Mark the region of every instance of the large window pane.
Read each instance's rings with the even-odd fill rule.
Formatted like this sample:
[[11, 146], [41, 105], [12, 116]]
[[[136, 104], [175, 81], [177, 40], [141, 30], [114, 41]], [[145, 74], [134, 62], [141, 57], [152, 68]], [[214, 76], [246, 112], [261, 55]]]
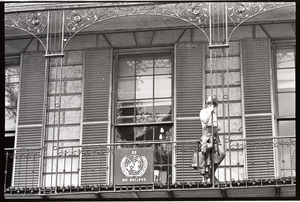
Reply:
[[154, 129], [155, 131], [154, 138], [155, 140], [166, 141], [170, 140], [170, 142], [173, 138], [173, 125], [171, 124], [166, 124], [162, 125], [156, 125]]
[[118, 81], [118, 100], [121, 100], [134, 99], [134, 78], [130, 78], [131, 77], [127, 78], [119, 78]]
[[10, 108], [5, 108], [5, 131], [11, 131], [15, 130], [16, 124], [16, 116], [17, 112], [16, 108], [8, 109]]
[[19, 66], [17, 66], [11, 65], [13, 66], [9, 66], [5, 67], [5, 83], [8, 83], [19, 82]]
[[153, 139], [153, 126], [135, 126], [137, 127], [133, 127], [134, 134], [135, 140], [136, 141], [147, 141], [145, 140], [152, 141]]
[[153, 73], [153, 54], [145, 54], [141, 55], [138, 55], [137, 58], [136, 71], [136, 75], [152, 75]]
[[66, 81], [65, 83], [66, 93], [81, 93], [82, 81], [80, 80], [77, 81], [77, 80], [73, 81]]
[[[53, 94], [66, 93], [64, 92], [64, 88], [63, 85], [64, 87], [64, 82], [60, 83], [59, 81], [53, 81], [49, 83], [49, 91], [52, 96]], [[62, 90], [61, 88], [62, 85]]]
[[127, 126], [125, 127], [117, 127], [115, 133], [115, 137], [116, 137], [115, 141], [118, 142], [127, 142], [132, 141], [134, 140], [134, 136], [133, 127], [131, 126]]
[[[172, 145], [170, 144], [157, 144], [155, 147], [155, 164], [171, 164], [172, 162]], [[168, 125], [159, 125], [155, 126], [155, 140], [160, 141], [172, 141], [173, 137], [173, 126], [170, 124], [166, 124]]]
[[120, 56], [118, 62], [118, 75], [119, 77], [124, 76], [134, 76], [135, 74], [135, 55], [130, 56], [126, 55], [128, 56]]
[[294, 117], [295, 115], [295, 93], [279, 93], [278, 96], [278, 102], [279, 114], [277, 114], [281, 117], [290, 116]]
[[[49, 105], [50, 109], [59, 109], [57, 108], [61, 107], [61, 109], [72, 108], [80, 108], [81, 106], [81, 95], [67, 96], [60, 96], [56, 95], [58, 96], [51, 96], [49, 99]], [[58, 104], [61, 102], [61, 105]]]
[[8, 107], [12, 107], [16, 108], [17, 106], [18, 97], [19, 89], [19, 84], [17, 83], [7, 83], [9, 84], [5, 84], [5, 106]]
[[279, 92], [286, 91], [291, 91], [295, 90], [295, 69], [279, 69], [278, 68], [277, 73], [278, 90]]
[[132, 101], [124, 101], [122, 102], [118, 102], [117, 105], [117, 112], [116, 110], [117, 116], [117, 123], [133, 123], [134, 121], [134, 102]]
[[153, 126], [125, 126], [127, 127], [121, 126], [123, 127], [117, 127], [116, 130], [116, 142], [123, 142], [142, 141], [152, 141], [153, 139]]
[[136, 123], [143, 123], [152, 122], [153, 120], [153, 101], [152, 99], [150, 100], [140, 100], [136, 102]]
[[136, 78], [136, 99], [142, 99], [149, 98], [153, 98], [153, 77], [151, 76], [141, 76]]
[[[60, 128], [59, 139], [61, 140], [76, 139], [80, 139], [80, 126], [61, 126]], [[57, 126], [56, 128], [55, 126], [55, 130], [53, 126], [48, 126], [48, 137], [47, 135], [46, 140], [57, 140], [58, 130]], [[53, 131], [54, 129], [55, 131], [55, 132]]]
[[165, 76], [156, 76], [155, 79], [155, 98], [167, 97], [171, 97], [171, 75], [167, 75]]
[[154, 107], [155, 121], [158, 122], [167, 121], [171, 121], [172, 110], [172, 106], [171, 99], [156, 99], [154, 103], [155, 106]]
[[286, 68], [295, 67], [295, 60], [294, 53], [294, 49], [280, 49], [282, 50], [277, 50], [277, 68]]
[[60, 78], [62, 72], [62, 78], [81, 78], [82, 76], [82, 66], [80, 65], [69, 66], [65, 66], [61, 67], [60, 65], [56, 66], [51, 66], [50, 69], [50, 79], [55, 79]]
[[296, 127], [295, 123], [296, 124], [294, 120], [289, 121], [285, 120], [283, 121], [279, 121], [279, 136], [295, 136], [296, 134], [295, 127]]
[[18, 98], [19, 88], [19, 84], [17, 83], [9, 83], [5, 84], [5, 131], [14, 131], [16, 126], [17, 107]]
[[[287, 139], [279, 139], [278, 142], [279, 161], [280, 173], [281, 176], [295, 176], [295, 161], [296, 159], [294, 155], [295, 155], [295, 148], [296, 144], [295, 143], [295, 139], [289, 138], [285, 138]], [[296, 132], [295, 130], [296, 124], [294, 120], [289, 121], [287, 120], [283, 120], [278, 122], [279, 124], [279, 136], [296, 136]]]

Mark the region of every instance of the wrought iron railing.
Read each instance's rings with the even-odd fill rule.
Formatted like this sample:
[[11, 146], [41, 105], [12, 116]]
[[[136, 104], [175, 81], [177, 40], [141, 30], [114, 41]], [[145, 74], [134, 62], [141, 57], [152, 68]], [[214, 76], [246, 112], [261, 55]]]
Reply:
[[[295, 159], [295, 137], [279, 137], [275, 138], [245, 139], [230, 140], [226, 139], [223, 143], [226, 153], [225, 159], [217, 170], [215, 174], [220, 180], [220, 184], [211, 183], [202, 177], [197, 169], [192, 166], [192, 158], [194, 151], [198, 151], [201, 144], [200, 140], [164, 142], [147, 142], [81, 145], [55, 147], [51, 161], [56, 162], [54, 166], [47, 165], [47, 159], [43, 159], [43, 153], [47, 152], [47, 148], [25, 148], [5, 149], [5, 157], [4, 190], [5, 194], [46, 194], [88, 192], [139, 190], [174, 189], [199, 188], [213, 188], [243, 186], [255, 186], [289, 184], [296, 184]], [[126, 152], [145, 150], [152, 155], [152, 160], [147, 160], [147, 168], [141, 163], [145, 155], [148, 159], [148, 154], [142, 154], [140, 159], [133, 155], [131, 161]], [[124, 170], [132, 161], [132, 171], [137, 171], [136, 173], [127, 172], [127, 179], [133, 179], [134, 183], [123, 183], [118, 172], [122, 171], [124, 176]], [[146, 169], [150, 170], [150, 179], [138, 178], [141, 170], [146, 173]], [[141, 166], [135, 170], [133, 166]], [[52, 166], [56, 169], [48, 169]]]

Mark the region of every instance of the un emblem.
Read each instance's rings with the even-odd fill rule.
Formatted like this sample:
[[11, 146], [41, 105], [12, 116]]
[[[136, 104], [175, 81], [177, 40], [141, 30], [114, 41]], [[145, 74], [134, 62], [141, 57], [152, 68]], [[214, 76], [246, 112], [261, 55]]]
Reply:
[[123, 157], [120, 163], [120, 166], [123, 173], [126, 177], [141, 177], [146, 171], [148, 166], [148, 162], [145, 156], [141, 156], [134, 154], [132, 155], [131, 155]]

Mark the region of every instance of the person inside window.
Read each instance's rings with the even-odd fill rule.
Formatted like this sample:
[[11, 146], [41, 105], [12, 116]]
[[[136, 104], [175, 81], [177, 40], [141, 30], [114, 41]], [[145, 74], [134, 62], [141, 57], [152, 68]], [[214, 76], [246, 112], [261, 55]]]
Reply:
[[[215, 110], [218, 105], [218, 98], [214, 95], [208, 97], [206, 101], [206, 107], [200, 111], [200, 118], [203, 130], [203, 134], [201, 138], [201, 155], [205, 155], [205, 160], [203, 168], [199, 170], [201, 174], [210, 179], [211, 183], [213, 178], [215, 184], [219, 183], [218, 179], [213, 175], [225, 157], [225, 153], [218, 136], [218, 132], [221, 128], [216, 115]], [[212, 165], [214, 162], [214, 172], [212, 172]]]

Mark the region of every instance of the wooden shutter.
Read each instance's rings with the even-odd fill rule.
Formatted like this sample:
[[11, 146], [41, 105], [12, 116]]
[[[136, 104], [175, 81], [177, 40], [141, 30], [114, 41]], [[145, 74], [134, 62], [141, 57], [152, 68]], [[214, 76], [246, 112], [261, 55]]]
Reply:
[[[85, 50], [84, 69], [83, 116], [82, 141], [82, 145], [91, 144], [98, 144], [107, 143], [109, 123], [109, 111], [110, 81], [110, 75], [112, 58], [111, 49], [103, 49], [99, 50]], [[81, 179], [81, 185], [96, 185], [100, 183], [106, 183], [107, 171], [107, 147], [92, 146], [87, 147], [83, 147]]]
[[[18, 116], [18, 121], [16, 143], [16, 148], [41, 147], [43, 111], [44, 97], [45, 73], [45, 59], [43, 53], [34, 52], [32, 53], [24, 53], [21, 58], [20, 89]], [[25, 150], [19, 151], [19, 149], [16, 153], [14, 176], [14, 186], [27, 187], [38, 186], [40, 159], [40, 150]]]
[[[188, 140], [193, 140], [200, 139], [202, 132], [199, 116], [199, 113], [202, 108], [202, 102], [203, 62], [203, 45], [199, 43], [181, 43], [177, 45], [176, 56], [176, 116], [175, 114], [176, 122], [176, 135], [177, 141]], [[191, 167], [191, 162], [194, 144], [185, 144], [183, 148], [181, 144], [177, 144], [176, 155], [176, 182], [187, 182], [199, 180], [200, 176], [198, 172]]]
[[[246, 138], [258, 139], [251, 141], [247, 141], [247, 162], [248, 178], [265, 178], [274, 177], [274, 158], [272, 142], [272, 121], [271, 98], [271, 90], [270, 82], [271, 84], [270, 65], [270, 39], [250, 39], [241, 41], [242, 47], [242, 62], [243, 74], [244, 96], [244, 103], [246, 134]], [[258, 140], [261, 138], [269, 138], [271, 139]]]

